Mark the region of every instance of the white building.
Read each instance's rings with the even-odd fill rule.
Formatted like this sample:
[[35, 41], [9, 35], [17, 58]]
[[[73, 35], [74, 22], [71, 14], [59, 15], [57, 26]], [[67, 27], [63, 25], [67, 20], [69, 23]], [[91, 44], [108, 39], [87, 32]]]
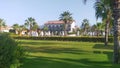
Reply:
[[[64, 21], [54, 20], [56, 21], [49, 21], [45, 23], [45, 27], [46, 25], [48, 27], [48, 31], [53, 32], [65, 31], [64, 30]], [[75, 28], [75, 21], [72, 22], [67, 24], [67, 31], [69, 32], [73, 32]]]
[[14, 29], [12, 27], [8, 26], [4, 27], [1, 27], [1, 30], [0, 31], [3, 32], [9, 32], [10, 29]]

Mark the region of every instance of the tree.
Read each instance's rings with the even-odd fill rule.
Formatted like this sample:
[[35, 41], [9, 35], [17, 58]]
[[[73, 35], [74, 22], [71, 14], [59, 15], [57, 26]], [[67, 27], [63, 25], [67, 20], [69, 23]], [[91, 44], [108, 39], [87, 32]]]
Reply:
[[98, 22], [97, 23], [91, 26], [91, 30], [92, 34], [93, 37], [93, 31], [96, 35], [97, 33], [97, 36], [103, 35], [104, 23]]
[[120, 27], [119, 25], [120, 23], [120, 10], [119, 12], [120, 8], [120, 0], [112, 0], [114, 1], [113, 4], [113, 10], [114, 24], [114, 63], [117, 64], [118, 64], [120, 60], [119, 61], [120, 57], [119, 48], [120, 47], [119, 44], [119, 40], [120, 30], [119, 32], [120, 28], [117, 27]]
[[[103, 9], [107, 11], [105, 12], [104, 10], [104, 13], [107, 13], [103, 15], [106, 15], [104, 16], [106, 19], [106, 31], [105, 29], [106, 36], [105, 41], [106, 39], [105, 45], [107, 45], [107, 39], [108, 41], [107, 36], [108, 38], [107, 34], [108, 36], [108, 30], [110, 22], [112, 15], [112, 14], [115, 9], [119, 9], [118, 7], [119, 6], [120, 7], [120, 6], [120, 5], [117, 4], [119, 4], [118, 1], [120, 2], [120, 0], [108, 0], [107, 2], [107, 0], [103, 0], [104, 1], [105, 9]], [[120, 11], [116, 11], [114, 17], [114, 63], [118, 63], [119, 61], [119, 57], [120, 59], [119, 54], [119, 40], [118, 35], [119, 31], [118, 31], [120, 28], [119, 29], [115, 29], [118, 28], [119, 25], [118, 24], [119, 22], [118, 21], [120, 17], [120, 16], [117, 15], [120, 15], [119, 13]], [[114, 6], [114, 10], [113, 8]], [[115, 4], [116, 4], [116, 5], [115, 6]], [[101, 1], [102, 1], [102, 0], [101, 0]]]
[[32, 30], [36, 30], [38, 27], [37, 23], [34, 18], [30, 17], [26, 20], [25, 19], [25, 24], [24, 25], [28, 27], [30, 31], [30, 35], [32, 36]]
[[38, 27], [39, 27], [37, 23], [33, 24], [32, 30], [35, 31], [37, 31]]
[[102, 35], [103, 35], [103, 33], [104, 23], [99, 22], [96, 24], [97, 36]]
[[67, 36], [67, 28], [68, 24], [69, 24], [73, 22], [73, 17], [71, 16], [72, 14], [68, 11], [63, 11], [65, 12], [61, 13], [59, 19], [60, 21], [64, 21], [64, 36]]
[[0, 32], [3, 26], [4, 28], [6, 25], [4, 19], [1, 19], [0, 17]]
[[46, 36], [46, 32], [50, 29], [46, 26], [44, 26], [43, 30], [44, 36]]
[[102, 19], [105, 23], [105, 46], [109, 45], [108, 44], [108, 40], [109, 30], [109, 25], [112, 18], [112, 10], [110, 4], [106, 1], [108, 0], [99, 0], [97, 1], [96, 1], [94, 6], [96, 11], [96, 18], [99, 19], [97, 18], [102, 18]]
[[27, 29], [26, 28], [24, 25], [14, 24], [12, 25], [14, 26], [12, 26], [15, 31], [15, 33], [21, 35], [22, 31]]
[[84, 35], [88, 34], [88, 30], [90, 26], [89, 24], [89, 20], [88, 19], [84, 19], [82, 23], [81, 27], [83, 30], [83, 35]]
[[[120, 55], [119, 54], [119, 37], [118, 33], [120, 33], [120, 31], [119, 30], [120, 28], [118, 29], [119, 25], [117, 24], [120, 24], [119, 19], [120, 21], [120, 10], [119, 12], [120, 8], [120, 0], [104, 0], [107, 1], [110, 5], [110, 6], [112, 9], [114, 21], [114, 59], [113, 57], [114, 61], [112, 61], [116, 64], [120, 63], [119, 62]], [[84, 0], [84, 4], [86, 1], [88, 0]]]
[[15, 31], [16, 34], [19, 34], [19, 30], [20, 28], [19, 24], [13, 24], [13, 26], [12, 26]]

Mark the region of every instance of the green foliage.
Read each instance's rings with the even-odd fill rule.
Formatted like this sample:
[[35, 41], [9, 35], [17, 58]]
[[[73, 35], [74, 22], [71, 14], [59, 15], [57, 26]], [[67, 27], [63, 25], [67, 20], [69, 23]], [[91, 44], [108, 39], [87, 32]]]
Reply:
[[36, 30], [38, 27], [38, 25], [35, 19], [31, 17], [29, 17], [29, 18], [25, 20], [25, 24], [24, 25], [28, 28], [30, 29], [28, 30]]
[[[104, 37], [25, 37], [17, 36], [13, 38], [18, 39], [22, 39], [31, 40], [29, 39], [34, 40], [51, 40], [64, 41], [76, 41], [89, 42], [104, 42], [105, 41]], [[113, 37], [109, 37], [108, 41], [109, 39], [109, 42], [113, 42]]]
[[48, 31], [49, 28], [46, 26], [44, 26], [43, 30], [46, 31]]
[[37, 25], [39, 24], [35, 24], [32, 28], [32, 30], [37, 30], [39, 26]]
[[[10, 30], [11, 33], [19, 34], [21, 34], [22, 31], [28, 29], [24, 26], [26, 25], [13, 24], [12, 28], [13, 26], [13, 30]], [[19, 33], [17, 33], [17, 32], [18, 32]]]
[[7, 34], [5, 33], [0, 33], [0, 68], [16, 68], [20, 66], [20, 60], [24, 57], [25, 53], [23, 49], [23, 47], [22, 49], [19, 45], [18, 47], [18, 43]]
[[9, 32], [10, 33], [14, 33], [14, 35], [16, 31], [14, 29], [10, 29]]
[[60, 20], [64, 21], [66, 23], [64, 24], [69, 23], [72, 21], [73, 21], [73, 19], [72, 14], [68, 11], [64, 11], [64, 12], [60, 14]]
[[13, 26], [12, 26], [14, 30], [19, 30], [20, 28], [19, 24], [15, 23], [17, 24], [13, 24]]
[[89, 21], [88, 19], [83, 19], [83, 21], [81, 25], [81, 29], [84, 36], [86, 36], [88, 34], [90, 26]]

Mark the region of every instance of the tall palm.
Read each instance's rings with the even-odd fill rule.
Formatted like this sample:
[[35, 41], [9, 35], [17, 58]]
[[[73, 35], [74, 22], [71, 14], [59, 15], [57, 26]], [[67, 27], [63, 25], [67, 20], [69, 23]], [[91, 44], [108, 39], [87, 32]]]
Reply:
[[[110, 5], [113, 9], [112, 9], [114, 21], [114, 63], [117, 64], [119, 63], [119, 57], [120, 59], [119, 52], [119, 40], [118, 33], [120, 33], [119, 30], [120, 28], [118, 29], [119, 24], [118, 26], [119, 23], [120, 15], [120, 11], [117, 10], [120, 10], [120, 0], [106, 0]], [[84, 0], [85, 3], [87, 0]]]
[[32, 35], [32, 30], [37, 23], [36, 22], [34, 18], [30, 17], [26, 20], [25, 19], [25, 24], [23, 25], [25, 25], [29, 28], [31, 37]]
[[113, 9], [114, 7], [113, 11], [114, 23], [114, 63], [116, 64], [120, 62], [120, 57], [119, 48], [120, 50], [119, 46], [120, 48], [119, 44], [119, 40], [120, 30], [119, 32], [120, 28], [118, 27], [120, 27], [119, 23], [120, 25], [120, 11], [117, 10], [120, 10], [120, 0], [114, 0], [113, 5]]
[[3, 26], [4, 28], [6, 25], [4, 20], [0, 18], [0, 32]]
[[106, 3], [106, 0], [98, 0], [100, 1], [96, 1], [94, 6], [96, 11], [96, 16], [97, 20], [99, 17], [102, 18], [103, 22], [104, 20], [106, 24], [105, 27], [105, 46], [109, 45], [108, 44], [108, 40], [109, 30], [109, 25], [112, 18], [112, 10], [110, 5], [107, 1]]
[[[106, 15], [106, 22], [107, 24], [106, 24], [106, 29], [108, 29], [110, 22], [111, 19], [110, 19], [112, 16], [113, 11], [114, 11], [114, 14], [113, 15], [114, 15], [114, 63], [118, 63], [119, 61], [120, 56], [119, 56], [119, 38], [118, 37], [119, 36], [118, 33], [119, 33], [119, 30], [120, 28], [118, 28], [120, 26], [118, 25], [119, 24], [119, 21], [118, 21], [120, 19], [120, 16], [119, 16], [120, 14], [119, 13], [120, 13], [120, 11], [114, 11], [114, 10], [119, 9], [120, 10], [120, 3], [118, 3], [118, 1], [120, 2], [120, 0], [109, 0], [107, 1], [107, 0], [103, 0], [105, 3], [104, 5], [107, 5], [109, 7], [107, 8], [108, 11], [106, 12], [107, 13], [107, 15], [105, 14]], [[106, 32], [108, 32], [108, 30]], [[113, 9], [114, 6], [114, 9]], [[116, 5], [115, 5], [116, 4]], [[118, 4], [119, 4], [119, 5]], [[106, 8], [106, 7], [105, 8]], [[104, 17], [105, 17], [105, 16]], [[107, 22], [108, 22], [108, 23]]]
[[88, 33], [89, 25], [89, 20], [88, 19], [84, 19], [82, 23], [81, 27], [84, 31], [84, 35], [86, 35]]
[[72, 15], [71, 17], [72, 14], [68, 11], [64, 11], [64, 12], [60, 14], [59, 20], [62, 21], [64, 21], [64, 36], [67, 36], [67, 28], [68, 24], [72, 23], [73, 19]]

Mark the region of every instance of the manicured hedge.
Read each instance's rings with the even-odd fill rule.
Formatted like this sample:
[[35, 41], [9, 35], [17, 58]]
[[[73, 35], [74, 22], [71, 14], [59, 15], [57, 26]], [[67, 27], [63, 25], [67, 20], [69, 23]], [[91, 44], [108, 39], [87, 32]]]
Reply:
[[[32, 40], [50, 40], [63, 41], [77, 41], [90, 42], [104, 42], [105, 38], [104, 40], [104, 37], [24, 37], [18, 36], [13, 38], [17, 39], [21, 39]], [[113, 42], [113, 37], [109, 37], [108, 41], [109, 39], [109, 42]]]

